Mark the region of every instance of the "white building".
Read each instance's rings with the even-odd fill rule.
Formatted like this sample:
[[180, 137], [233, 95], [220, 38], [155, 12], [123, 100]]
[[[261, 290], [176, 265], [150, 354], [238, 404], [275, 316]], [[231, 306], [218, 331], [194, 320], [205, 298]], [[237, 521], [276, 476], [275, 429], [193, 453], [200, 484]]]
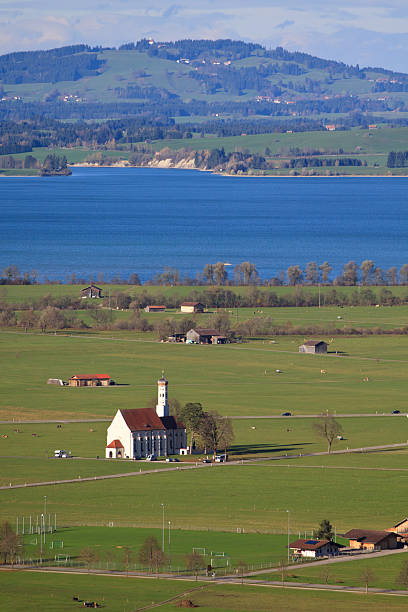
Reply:
[[187, 444], [186, 430], [182, 424], [177, 422], [175, 418], [169, 415], [168, 394], [168, 382], [164, 375], [158, 381], [158, 398], [156, 409], [149, 408], [118, 410], [107, 432], [106, 458], [122, 458], [139, 459], [150, 455], [165, 456], [179, 453], [181, 448], [185, 448]]
[[337, 555], [341, 546], [332, 541], [326, 540], [310, 540], [300, 539], [290, 544], [290, 549], [294, 556], [310, 558], [314, 558]]

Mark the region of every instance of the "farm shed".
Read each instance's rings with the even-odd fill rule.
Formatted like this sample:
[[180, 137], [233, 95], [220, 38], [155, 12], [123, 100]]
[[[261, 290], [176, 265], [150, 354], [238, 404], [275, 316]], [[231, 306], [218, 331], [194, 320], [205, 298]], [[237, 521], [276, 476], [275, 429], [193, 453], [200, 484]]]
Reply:
[[204, 306], [202, 303], [198, 302], [183, 302], [180, 307], [182, 313], [202, 313], [204, 310]]
[[102, 289], [92, 284], [91, 285], [85, 288], [80, 291], [82, 299], [83, 298], [101, 298], [102, 296]]
[[350, 541], [349, 544], [350, 548], [375, 551], [380, 550], [394, 549], [398, 547], [397, 534], [393, 532], [385, 531], [379, 531], [360, 529], [353, 529], [344, 534], [344, 537]]
[[408, 518], [404, 518], [391, 528], [385, 530], [391, 532], [395, 533], [400, 536], [406, 538], [408, 538]]
[[310, 540], [300, 539], [290, 544], [290, 549], [294, 555], [309, 558], [316, 558], [324, 556], [328, 556], [337, 555], [341, 545], [329, 540]]
[[165, 312], [166, 308], [166, 306], [164, 305], [149, 305], [144, 308], [145, 312]]
[[307, 340], [303, 344], [299, 346], [299, 352], [302, 353], [320, 354], [327, 353], [327, 346], [328, 346], [326, 342], [322, 341]]
[[227, 338], [218, 331], [214, 329], [199, 328], [189, 330], [186, 334], [187, 341], [194, 342], [200, 344], [224, 344]]
[[70, 378], [68, 382], [69, 386], [79, 387], [84, 386], [93, 386], [91, 387], [100, 386], [105, 386], [114, 385], [115, 383], [108, 374], [87, 374], [83, 375], [75, 375]]

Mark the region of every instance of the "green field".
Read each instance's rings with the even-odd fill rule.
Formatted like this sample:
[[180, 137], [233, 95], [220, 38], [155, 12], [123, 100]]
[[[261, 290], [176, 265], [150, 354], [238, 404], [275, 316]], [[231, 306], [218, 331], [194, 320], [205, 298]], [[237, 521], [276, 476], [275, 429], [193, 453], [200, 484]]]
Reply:
[[[219, 574], [231, 573], [240, 560], [244, 559], [250, 571], [277, 565], [287, 554], [287, 535], [243, 533], [233, 533], [213, 531], [193, 531], [170, 528], [166, 519], [164, 535], [164, 550], [166, 557], [166, 562], [161, 571], [183, 572], [187, 573], [186, 557], [196, 548], [206, 562], [219, 570]], [[84, 565], [79, 555], [85, 543], [95, 551], [98, 557], [92, 566], [96, 569], [124, 570], [124, 547], [131, 549], [131, 556], [129, 570], [135, 571], [148, 570], [138, 560], [138, 553], [146, 537], [153, 536], [162, 547], [163, 533], [162, 528], [84, 527], [57, 527], [57, 531], [46, 534], [46, 544], [43, 548], [43, 564], [53, 564], [57, 553], [69, 557], [65, 564], [77, 566]], [[24, 536], [24, 556], [26, 560], [38, 560], [38, 550], [39, 538], [35, 534]], [[25, 533], [29, 528], [29, 517], [25, 517]], [[32, 515], [32, 523], [34, 532], [37, 517]], [[19, 522], [19, 531], [23, 530], [21, 516]], [[52, 525], [54, 521], [54, 514], [51, 518]]]
[[[408, 561], [408, 554], [404, 552], [400, 554], [395, 554], [384, 557], [347, 561], [330, 564], [326, 566], [315, 567], [309, 563], [288, 572], [286, 580], [290, 582], [317, 583], [336, 585], [344, 585], [354, 587], [365, 587], [364, 579], [362, 577], [364, 570], [369, 569], [374, 574], [368, 586], [384, 589], [396, 590], [404, 588], [397, 584], [397, 578], [402, 565]], [[262, 578], [269, 580], [277, 580], [277, 575], [272, 573], [270, 574], [263, 574]]]
[[1, 592], [0, 611], [27, 612], [27, 594], [29, 593], [30, 609], [40, 612], [70, 611], [83, 608], [83, 604], [73, 602], [73, 596], [78, 597], [82, 600], [96, 601], [112, 612], [133, 612], [155, 603], [164, 602], [174, 597], [174, 601], [160, 605], [159, 610], [165, 612], [174, 612], [180, 609], [175, 604], [181, 599], [189, 599], [204, 612], [246, 612], [279, 610], [313, 612], [320, 608], [329, 608], [335, 612], [341, 612], [345, 609], [361, 612], [385, 609], [397, 612], [406, 610], [406, 598], [396, 598], [383, 595], [370, 595], [366, 597], [359, 594], [303, 591], [255, 586], [214, 584], [150, 579], [119, 578], [112, 576], [76, 575], [63, 575], [34, 572], [0, 572], [0, 586]]
[[[389, 413], [395, 409], [405, 412], [407, 383], [406, 372], [408, 339], [404, 336], [337, 337], [330, 346], [332, 353], [318, 356], [298, 354], [298, 346], [304, 338], [279, 337], [275, 344], [260, 341], [239, 345], [209, 346], [164, 344], [140, 340], [128, 332], [119, 338], [76, 334], [63, 336], [3, 332], [0, 337], [0, 355], [3, 365], [3, 391], [0, 406], [0, 420], [112, 417], [118, 408], [145, 407], [156, 394], [156, 380], [163, 368], [170, 381], [169, 394], [181, 402], [200, 401], [206, 409], [214, 409], [226, 415], [278, 415], [286, 410], [300, 414], [315, 414], [328, 410], [333, 413]], [[88, 373], [107, 372], [119, 385], [111, 387], [85, 388], [59, 387], [46, 384], [47, 379], [57, 377], [66, 380], [76, 373]]]
[[[26, 516], [42, 512], [43, 495], [47, 496], [47, 509], [52, 514], [57, 513], [59, 523], [69, 525], [107, 525], [111, 520], [117, 525], [136, 525], [142, 527], [160, 527], [162, 519], [161, 502], [166, 499], [167, 517], [176, 529], [232, 531], [242, 528], [249, 532], [284, 533], [287, 528], [287, 508], [291, 514], [291, 528], [294, 533], [315, 529], [321, 519], [328, 517], [340, 533], [352, 528], [365, 527], [385, 530], [406, 515], [405, 496], [396, 494], [408, 483], [408, 472], [395, 471], [340, 469], [305, 469], [295, 463], [269, 462], [256, 464], [208, 466], [204, 469], [168, 472], [163, 470], [148, 476], [29, 488], [3, 490], [1, 494], [0, 519], [10, 519], [18, 514]], [[375, 492], [381, 490], [381, 504]]]

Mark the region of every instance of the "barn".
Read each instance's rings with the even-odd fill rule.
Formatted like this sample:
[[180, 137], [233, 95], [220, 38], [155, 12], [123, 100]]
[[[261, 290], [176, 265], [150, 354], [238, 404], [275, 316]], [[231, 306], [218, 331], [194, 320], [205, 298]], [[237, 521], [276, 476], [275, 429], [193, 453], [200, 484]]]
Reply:
[[202, 303], [198, 302], [183, 302], [180, 307], [182, 313], [202, 313], [204, 310], [204, 306]]
[[81, 297], [84, 298], [101, 298], [102, 296], [102, 289], [92, 284], [91, 285], [83, 289], [81, 289]]
[[99, 386], [105, 386], [114, 385], [115, 383], [108, 374], [78, 374], [70, 377], [68, 382], [69, 386], [79, 387], [88, 386], [94, 387]]
[[227, 339], [226, 340], [226, 336], [223, 335], [218, 331], [214, 329], [199, 328], [189, 330], [186, 334], [186, 341], [191, 343], [191, 342], [199, 344], [225, 344]]
[[385, 531], [378, 531], [362, 529], [353, 529], [344, 534], [344, 538], [349, 539], [350, 548], [357, 549], [368, 550], [372, 551], [394, 549], [398, 547], [397, 534], [393, 532]]
[[302, 353], [319, 354], [323, 354], [327, 353], [327, 349], [328, 345], [325, 341], [306, 340], [303, 344], [299, 346], [299, 352]]

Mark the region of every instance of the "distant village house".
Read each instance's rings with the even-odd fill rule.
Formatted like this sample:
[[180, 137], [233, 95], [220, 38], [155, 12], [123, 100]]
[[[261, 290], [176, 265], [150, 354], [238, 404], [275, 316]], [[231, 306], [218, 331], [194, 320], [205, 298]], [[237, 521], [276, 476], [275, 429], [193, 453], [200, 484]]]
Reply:
[[145, 312], [165, 312], [166, 308], [166, 306], [164, 305], [149, 305], [144, 308]]
[[337, 555], [342, 546], [332, 541], [326, 540], [310, 540], [300, 539], [290, 544], [290, 549], [295, 557], [314, 558]]
[[385, 531], [377, 531], [361, 529], [353, 529], [344, 534], [344, 538], [349, 539], [349, 546], [353, 549], [368, 550], [372, 551], [394, 549], [398, 547], [397, 534], [393, 532]]
[[180, 308], [182, 313], [202, 313], [204, 310], [204, 306], [202, 303], [198, 302], [185, 302], [181, 304]]
[[327, 349], [328, 345], [326, 342], [322, 341], [307, 340], [303, 344], [299, 346], [299, 352], [302, 353], [320, 354], [327, 353]]
[[99, 386], [107, 386], [114, 385], [115, 383], [108, 374], [85, 374], [83, 375], [75, 375], [70, 378], [68, 382], [69, 386], [79, 387], [88, 386], [94, 387]]
[[180, 449], [187, 446], [186, 428], [169, 414], [168, 393], [168, 382], [164, 375], [158, 381], [158, 397], [156, 409], [148, 408], [118, 410], [107, 432], [106, 458], [120, 458], [139, 459], [154, 456], [166, 456], [180, 453]]
[[102, 296], [102, 289], [92, 284], [91, 285], [83, 289], [81, 289], [81, 296], [83, 299], [86, 298], [101, 298]]
[[191, 343], [204, 344], [225, 344], [227, 339], [227, 338], [218, 331], [214, 329], [199, 328], [189, 330], [186, 334], [186, 341]]

